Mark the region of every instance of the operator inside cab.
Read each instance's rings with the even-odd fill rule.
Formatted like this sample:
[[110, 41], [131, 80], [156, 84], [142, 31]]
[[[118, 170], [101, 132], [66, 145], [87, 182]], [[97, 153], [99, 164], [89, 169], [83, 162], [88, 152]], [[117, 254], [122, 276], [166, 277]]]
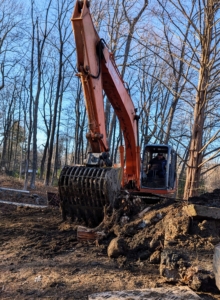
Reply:
[[172, 148], [172, 147], [168, 145], [156, 144], [148, 145], [144, 146], [143, 161], [141, 175], [141, 183], [143, 189], [156, 189], [154, 190], [160, 189], [161, 195], [163, 192], [168, 190], [173, 192], [176, 187], [176, 166], [177, 156], [176, 152]]
[[151, 182], [156, 175], [159, 178], [165, 178], [166, 170], [166, 165], [167, 161], [164, 156], [163, 153], [158, 153], [154, 158], [149, 161], [148, 166], [148, 170], [149, 170], [147, 174], [148, 182]]

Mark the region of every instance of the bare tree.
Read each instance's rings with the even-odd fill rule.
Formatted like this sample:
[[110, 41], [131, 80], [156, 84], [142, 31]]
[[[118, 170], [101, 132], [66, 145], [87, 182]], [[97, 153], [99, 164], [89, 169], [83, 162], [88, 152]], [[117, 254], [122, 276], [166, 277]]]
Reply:
[[43, 84], [44, 102], [43, 100], [42, 106], [39, 110], [43, 122], [43, 126], [38, 127], [45, 135], [45, 141], [43, 145], [43, 152], [40, 165], [40, 179], [43, 179], [44, 175], [45, 168], [45, 164], [48, 150], [50, 137], [52, 122], [52, 111], [54, 94], [53, 90], [55, 86], [55, 74], [56, 66], [54, 65], [48, 67], [48, 70], [46, 69], [43, 70], [45, 73], [42, 78]]
[[2, 144], [3, 144], [2, 148], [1, 163], [1, 167], [7, 170], [9, 170], [10, 160], [10, 155], [11, 135], [11, 131], [14, 121], [14, 117], [16, 106], [16, 92], [17, 94], [16, 85], [13, 87], [11, 84], [10, 87], [6, 92], [6, 89], [3, 90], [5, 91], [1, 93], [1, 108], [3, 115], [2, 113], [3, 134]]
[[57, 123], [58, 109], [59, 101], [61, 101], [60, 92], [61, 94], [62, 80], [66, 79], [62, 77], [63, 73], [63, 69], [70, 59], [74, 51], [73, 45], [69, 46], [69, 40], [72, 35], [71, 28], [69, 23], [68, 14], [72, 12], [72, 1], [65, 0], [60, 1], [56, 1], [55, 16], [57, 35], [59, 36], [52, 36], [50, 42], [58, 52], [57, 65], [57, 75], [56, 92], [53, 111], [53, 115], [51, 131], [49, 146], [48, 151], [47, 168], [46, 172], [45, 185], [49, 185], [51, 172], [51, 166], [53, 154], [54, 146], [54, 142], [56, 130]]
[[40, 95], [42, 87], [41, 85], [42, 79], [42, 68], [44, 68], [43, 54], [46, 41], [50, 33], [51, 29], [52, 28], [48, 28], [48, 22], [49, 12], [52, 0], [50, 0], [48, 3], [46, 10], [44, 23], [43, 28], [44, 29], [39, 28], [39, 21], [37, 16], [36, 23], [36, 33], [37, 55], [37, 83], [36, 94], [34, 98], [33, 105], [33, 153], [32, 174], [30, 187], [33, 189], [35, 188], [35, 180], [37, 168], [37, 135], [38, 115], [38, 111]]
[[34, 2], [32, 0], [31, 5], [31, 15], [32, 33], [31, 44], [30, 63], [30, 86], [29, 84], [30, 89], [30, 93], [28, 109], [29, 114], [28, 131], [28, 138], [26, 154], [25, 161], [25, 170], [24, 187], [25, 191], [27, 189], [28, 181], [29, 162], [30, 160], [30, 151], [31, 143], [33, 128], [32, 126], [33, 122], [32, 116], [33, 100], [33, 90], [34, 70], [34, 50], [35, 40], [34, 42], [35, 36], [35, 29], [36, 25], [34, 19], [34, 5], [33, 7]]
[[4, 88], [5, 84], [5, 80], [13, 70], [13, 68], [18, 61], [19, 61], [19, 57], [18, 53], [19, 49], [19, 41], [23, 40], [21, 34], [23, 14], [24, 9], [22, 5], [19, 1], [7, 0], [2, 0], [0, 3], [0, 91]]
[[[189, 19], [194, 30], [199, 40], [200, 48], [200, 54], [198, 57], [199, 67], [198, 71], [199, 73], [194, 110], [194, 122], [192, 130], [192, 137], [189, 152], [189, 158], [186, 176], [186, 182], [184, 194], [184, 198], [187, 199], [191, 196], [198, 195], [201, 170], [204, 163], [203, 161], [203, 154], [209, 143], [203, 146], [203, 132], [205, 123], [207, 116], [207, 109], [213, 96], [213, 92], [219, 90], [219, 85], [215, 85], [214, 80], [219, 77], [219, 71], [216, 69], [220, 61], [219, 53], [220, 49], [219, 44], [220, 41], [219, 36], [218, 27], [216, 26], [219, 21], [217, 17], [220, 6], [218, 2], [214, 0], [207, 0], [207, 2], [199, 1], [200, 10], [198, 10], [196, 15], [197, 19], [189, 17], [182, 5], [180, 7], [185, 17]], [[195, 22], [197, 20], [197, 25]]]

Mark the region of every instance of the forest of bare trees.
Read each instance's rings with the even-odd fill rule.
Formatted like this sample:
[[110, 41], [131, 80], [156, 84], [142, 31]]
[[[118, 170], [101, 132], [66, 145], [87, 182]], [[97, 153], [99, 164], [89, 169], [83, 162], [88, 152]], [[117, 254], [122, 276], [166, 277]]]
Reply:
[[[178, 154], [178, 175], [181, 192], [185, 199], [208, 189], [211, 184], [209, 175], [219, 171], [220, 148], [219, 144], [220, 132], [220, 5], [218, 0], [195, 0], [187, 1], [175, 0], [91, 0], [91, 10], [96, 28], [100, 36], [105, 39], [110, 51], [114, 54], [116, 62], [124, 80], [129, 87], [131, 96], [140, 115], [140, 123], [139, 134], [141, 147], [148, 143], [163, 143], [172, 145]], [[43, 1], [1, 0], [0, 6], [0, 169], [14, 176], [24, 176], [24, 188], [35, 188], [36, 175], [48, 185], [55, 183], [63, 166], [67, 164], [82, 163], [89, 146], [86, 139], [87, 120], [81, 84], [77, 75], [75, 45], [70, 20], [75, 0], [47, 0]], [[113, 161], [117, 162], [117, 153], [121, 138], [121, 134], [118, 121], [109, 101], [105, 98], [106, 127]]]

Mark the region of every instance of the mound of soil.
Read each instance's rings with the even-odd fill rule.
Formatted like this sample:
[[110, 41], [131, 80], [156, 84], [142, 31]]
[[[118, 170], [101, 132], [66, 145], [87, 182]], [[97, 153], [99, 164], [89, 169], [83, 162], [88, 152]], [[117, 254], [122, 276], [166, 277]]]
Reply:
[[214, 192], [209, 193], [205, 193], [201, 195], [198, 197], [193, 197], [189, 198], [189, 203], [203, 205], [211, 207], [220, 207], [220, 189], [216, 189], [212, 191]]

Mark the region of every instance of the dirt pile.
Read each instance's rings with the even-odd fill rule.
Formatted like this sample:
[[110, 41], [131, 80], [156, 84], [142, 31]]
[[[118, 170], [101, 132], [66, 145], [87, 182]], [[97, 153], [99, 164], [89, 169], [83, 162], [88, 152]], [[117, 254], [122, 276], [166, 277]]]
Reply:
[[220, 189], [216, 189], [212, 191], [214, 192], [209, 193], [205, 193], [201, 195], [198, 197], [191, 197], [188, 202], [190, 203], [204, 205], [210, 207], [220, 207]]
[[[217, 291], [212, 264], [214, 250], [214, 246], [220, 242], [220, 220], [216, 220], [201, 218], [191, 218], [183, 208], [189, 203], [183, 202], [170, 203], [170, 201], [165, 200], [154, 206], [140, 218], [136, 218], [123, 226], [115, 225], [111, 228], [110, 232], [114, 235], [108, 247], [108, 256], [117, 259], [119, 265], [125, 266], [131, 264], [132, 260], [141, 264], [144, 260], [150, 264], [157, 265], [161, 276], [165, 277], [167, 282], [174, 284], [185, 284], [196, 291], [203, 291], [208, 292]], [[210, 201], [214, 200], [210, 195]], [[208, 199], [206, 203], [209, 207]], [[103, 244], [107, 243], [103, 240]]]
[[[111, 258], [116, 260], [119, 266], [124, 268], [132, 266], [134, 263], [140, 266], [146, 263], [153, 266], [159, 270], [159, 274], [168, 282], [175, 285], [184, 284], [188, 286], [196, 292], [210, 292], [219, 293], [215, 283], [215, 277], [213, 271], [213, 258], [214, 248], [220, 241], [220, 218], [213, 217], [206, 213], [207, 208], [215, 207], [215, 211], [220, 211], [219, 190], [216, 190], [211, 193], [189, 199], [189, 201], [176, 201], [169, 199], [161, 200], [158, 204], [146, 207], [139, 202], [139, 210], [141, 207], [144, 213], [138, 213], [137, 204], [135, 213], [132, 214], [132, 204], [124, 198], [124, 208], [117, 211], [116, 216], [110, 219], [106, 218], [99, 228], [106, 233], [104, 239], [102, 235], [98, 243], [107, 248], [107, 255]], [[194, 203], [205, 211], [204, 215], [191, 216], [185, 208]]]

